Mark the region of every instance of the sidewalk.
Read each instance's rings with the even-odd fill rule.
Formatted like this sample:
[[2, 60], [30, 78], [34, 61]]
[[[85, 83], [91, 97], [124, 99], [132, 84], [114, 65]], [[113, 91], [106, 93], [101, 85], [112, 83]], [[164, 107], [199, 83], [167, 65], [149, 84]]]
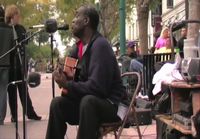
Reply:
[[[26, 139], [45, 139], [46, 130], [47, 126], [48, 119], [49, 105], [52, 98], [52, 89], [51, 74], [42, 74], [41, 79], [41, 83], [39, 87], [35, 88], [30, 88], [29, 90], [30, 96], [32, 100], [33, 105], [37, 113], [42, 116], [42, 120], [40, 121], [36, 121], [26, 120], [26, 124], [27, 130], [26, 135], [27, 135]], [[11, 120], [9, 106], [8, 104], [6, 119], [5, 120], [5, 124], [0, 126], [0, 139], [15, 139], [16, 135], [15, 124], [10, 122], [10, 118]], [[155, 121], [153, 121], [152, 125], [144, 126], [140, 126], [140, 129], [143, 136], [143, 139], [156, 139], [156, 128]], [[131, 127], [132, 128], [124, 129], [122, 133], [121, 139], [138, 139], [137, 132], [135, 128]], [[18, 114], [19, 118], [18, 133], [19, 136], [18, 139], [24, 139], [23, 137], [22, 110], [21, 103], [18, 99]], [[76, 138], [77, 126], [68, 126], [68, 130], [65, 139], [74, 139]], [[60, 90], [58, 88], [56, 84], [55, 83], [55, 88], [56, 96], [59, 95]], [[114, 135], [110, 134], [105, 137], [105, 139], [114, 139]]]

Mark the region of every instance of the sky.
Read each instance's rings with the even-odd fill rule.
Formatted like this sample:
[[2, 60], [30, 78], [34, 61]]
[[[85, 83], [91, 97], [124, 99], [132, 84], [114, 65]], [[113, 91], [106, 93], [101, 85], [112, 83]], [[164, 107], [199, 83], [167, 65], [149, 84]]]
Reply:
[[64, 57], [64, 54], [66, 46], [63, 44], [62, 45], [61, 37], [58, 32], [55, 32], [54, 34], [55, 44], [54, 42], [54, 47], [58, 47], [57, 48], [59, 51], [61, 55], [61, 57]]

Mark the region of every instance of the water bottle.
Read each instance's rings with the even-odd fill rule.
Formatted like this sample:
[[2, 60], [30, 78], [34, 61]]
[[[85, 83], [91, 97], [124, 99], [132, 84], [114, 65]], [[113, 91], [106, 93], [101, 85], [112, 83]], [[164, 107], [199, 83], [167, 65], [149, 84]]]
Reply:
[[175, 55], [175, 60], [176, 68], [180, 71], [182, 59], [180, 55], [180, 50], [181, 49], [177, 48], [175, 50], [176, 54]]

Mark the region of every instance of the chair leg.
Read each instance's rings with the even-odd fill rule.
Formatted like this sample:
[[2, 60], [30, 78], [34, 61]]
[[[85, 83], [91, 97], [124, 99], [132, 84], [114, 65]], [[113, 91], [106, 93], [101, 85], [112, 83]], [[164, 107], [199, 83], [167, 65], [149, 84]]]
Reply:
[[[138, 133], [139, 139], [142, 139], [142, 136], [140, 130], [138, 121], [135, 108], [133, 107], [132, 106], [132, 111], [136, 124], [137, 131]], [[125, 122], [123, 122], [121, 127], [120, 128], [116, 139], [119, 139], [120, 137], [125, 124]], [[126, 116], [124, 121], [126, 121], [128, 117]]]
[[138, 121], [135, 108], [132, 108], [133, 114], [136, 124], [137, 131], [138, 133], [139, 139], [142, 139], [142, 136], [140, 130]]
[[118, 131], [114, 131], [114, 133], [115, 139], [117, 139], [117, 133], [116, 132]]

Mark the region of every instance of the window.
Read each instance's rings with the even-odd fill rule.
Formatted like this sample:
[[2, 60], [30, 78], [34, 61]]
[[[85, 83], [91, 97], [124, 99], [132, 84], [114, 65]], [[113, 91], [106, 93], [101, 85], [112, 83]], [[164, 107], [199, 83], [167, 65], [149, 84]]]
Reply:
[[173, 8], [173, 0], [167, 0], [167, 8]]

